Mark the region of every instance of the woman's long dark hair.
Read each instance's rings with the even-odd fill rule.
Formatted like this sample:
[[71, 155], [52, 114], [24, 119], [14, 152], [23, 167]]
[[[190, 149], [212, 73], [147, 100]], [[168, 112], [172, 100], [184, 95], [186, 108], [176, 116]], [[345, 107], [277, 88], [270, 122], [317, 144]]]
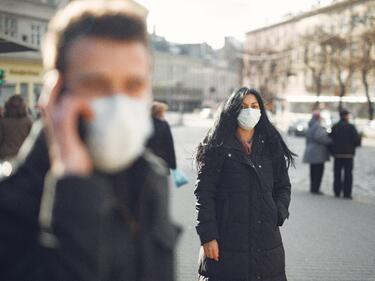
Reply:
[[27, 108], [22, 96], [18, 95], [14, 95], [9, 98], [5, 104], [4, 117], [7, 118], [22, 118], [27, 117]]
[[277, 130], [268, 119], [263, 100], [260, 94], [257, 90], [244, 87], [240, 88], [235, 90], [231, 95], [219, 108], [213, 127], [209, 130], [202, 143], [199, 144], [195, 159], [197, 167], [199, 168], [209, 152], [221, 146], [227, 138], [233, 136], [238, 126], [237, 118], [242, 108], [243, 98], [247, 95], [251, 94], [255, 96], [258, 102], [261, 112], [261, 116], [259, 122], [255, 127], [255, 131], [253, 139], [253, 151], [256, 151], [256, 148], [263, 137], [268, 143], [268, 147], [271, 151], [273, 156], [277, 157], [281, 154], [286, 158], [288, 169], [291, 165], [294, 166], [296, 154], [291, 151], [286, 144]]

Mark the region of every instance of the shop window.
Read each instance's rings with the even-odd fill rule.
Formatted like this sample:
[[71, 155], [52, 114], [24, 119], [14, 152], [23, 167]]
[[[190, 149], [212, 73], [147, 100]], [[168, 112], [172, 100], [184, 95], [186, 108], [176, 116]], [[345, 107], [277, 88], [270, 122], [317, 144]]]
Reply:
[[34, 84], [33, 87], [33, 94], [34, 104], [37, 104], [40, 96], [41, 95], [42, 85], [43, 84]]
[[23, 98], [26, 103], [28, 103], [28, 84], [26, 83], [21, 83], [20, 86], [20, 94]]
[[1, 108], [2, 106], [3, 108], [5, 103], [9, 97], [15, 94], [15, 90], [16, 86], [15, 84], [9, 84], [7, 83], [1, 86], [0, 104]]

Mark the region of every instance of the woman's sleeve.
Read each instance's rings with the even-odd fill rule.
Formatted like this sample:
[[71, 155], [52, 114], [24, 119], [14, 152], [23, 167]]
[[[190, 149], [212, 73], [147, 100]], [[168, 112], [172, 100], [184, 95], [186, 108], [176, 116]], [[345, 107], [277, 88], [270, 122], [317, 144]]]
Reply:
[[276, 203], [278, 211], [278, 226], [282, 226], [285, 220], [285, 219], [289, 217], [289, 208], [291, 197], [291, 186], [290, 179], [288, 173], [288, 168], [283, 154], [279, 159], [274, 165], [274, 199]]
[[216, 150], [209, 153], [209, 154], [203, 162], [201, 167], [198, 172], [198, 176], [194, 193], [196, 197], [196, 208], [198, 215], [196, 229], [202, 245], [209, 241], [216, 240], [219, 238], [217, 223], [216, 218], [215, 199], [217, 187], [224, 159], [219, 150]]

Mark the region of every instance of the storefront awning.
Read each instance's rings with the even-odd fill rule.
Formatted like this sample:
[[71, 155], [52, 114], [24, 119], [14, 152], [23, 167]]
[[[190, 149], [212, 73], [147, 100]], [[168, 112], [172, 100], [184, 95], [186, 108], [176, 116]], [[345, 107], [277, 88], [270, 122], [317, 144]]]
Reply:
[[0, 38], [0, 53], [18, 52], [27, 51], [35, 51], [38, 49], [34, 48], [33, 48], [19, 44], [5, 40]]

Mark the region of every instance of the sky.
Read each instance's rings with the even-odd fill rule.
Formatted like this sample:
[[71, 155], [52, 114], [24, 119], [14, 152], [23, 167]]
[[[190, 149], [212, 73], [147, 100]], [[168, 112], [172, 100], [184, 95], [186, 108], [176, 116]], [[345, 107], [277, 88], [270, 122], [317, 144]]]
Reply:
[[156, 34], [167, 38], [167, 40], [178, 43], [197, 43], [206, 42], [216, 48], [223, 46], [225, 36], [233, 36], [240, 40], [244, 40], [244, 34], [248, 31], [269, 24], [279, 21], [284, 16], [289, 13], [296, 13], [307, 10], [319, 2], [324, 5], [332, 1], [330, 0], [223, 0], [135, 0], [149, 9], [148, 24], [148, 28], [150, 32], [156, 29]]

